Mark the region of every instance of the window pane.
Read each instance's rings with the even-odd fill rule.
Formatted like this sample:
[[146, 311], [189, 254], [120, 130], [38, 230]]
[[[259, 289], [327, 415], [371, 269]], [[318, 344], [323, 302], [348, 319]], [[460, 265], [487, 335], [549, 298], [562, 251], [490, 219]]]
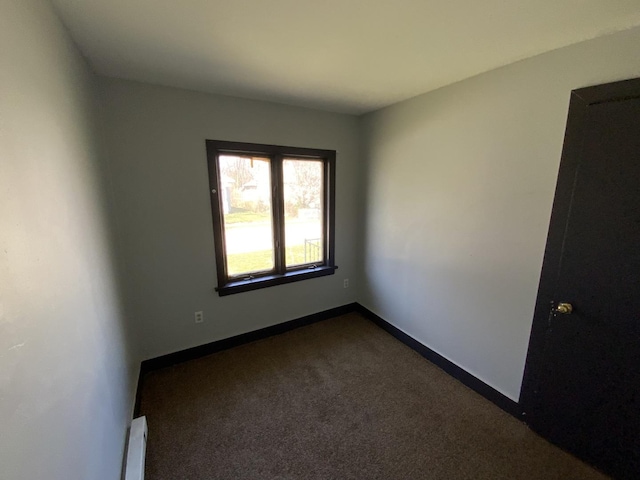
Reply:
[[270, 160], [266, 158], [242, 156], [220, 155], [219, 159], [223, 222], [225, 235], [227, 271], [229, 276], [239, 276], [259, 272], [269, 271], [274, 269]]
[[308, 160], [284, 159], [283, 166], [285, 221], [285, 258], [287, 267], [312, 263], [323, 263], [324, 259], [323, 222], [324, 215], [323, 208], [323, 162], [318, 160]]

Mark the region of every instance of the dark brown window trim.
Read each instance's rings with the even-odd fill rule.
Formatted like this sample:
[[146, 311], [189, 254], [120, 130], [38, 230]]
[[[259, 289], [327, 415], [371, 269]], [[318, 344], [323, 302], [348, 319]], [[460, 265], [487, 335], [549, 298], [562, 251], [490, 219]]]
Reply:
[[314, 269], [300, 270], [291, 271], [284, 274], [267, 275], [247, 280], [231, 281], [224, 286], [216, 289], [220, 296], [224, 296], [288, 283], [314, 278], [332, 275], [338, 267], [321, 266]]
[[[214, 235], [215, 253], [218, 283], [216, 290], [220, 296], [224, 296], [333, 274], [337, 268], [335, 264], [335, 170], [336, 151], [327, 150], [211, 140], [207, 140], [206, 144]], [[272, 193], [274, 225], [274, 255], [276, 264], [273, 271], [257, 274], [243, 278], [229, 276], [226, 271], [224, 230], [222, 219], [220, 189], [218, 179], [218, 158], [219, 154], [250, 154], [267, 156], [272, 159], [272, 176], [274, 184], [279, 184], [281, 177], [281, 162], [284, 157], [316, 159], [324, 161], [324, 194], [323, 203], [325, 215], [323, 227], [323, 233], [325, 249], [324, 256], [325, 260], [322, 264], [297, 266], [288, 269], [284, 263], [284, 208], [281, 197], [282, 186], [278, 185], [277, 194]]]

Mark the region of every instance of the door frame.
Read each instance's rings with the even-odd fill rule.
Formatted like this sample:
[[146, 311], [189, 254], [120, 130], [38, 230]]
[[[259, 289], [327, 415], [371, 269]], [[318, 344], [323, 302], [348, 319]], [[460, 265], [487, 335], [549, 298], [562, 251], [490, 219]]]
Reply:
[[573, 191], [577, 178], [587, 122], [587, 115], [590, 106], [640, 97], [640, 78], [638, 78], [572, 90], [563, 147], [542, 268], [520, 397], [520, 402], [526, 423], [534, 427], [537, 408], [536, 395], [542, 378], [544, 363], [545, 347], [550, 326], [551, 314], [554, 302], [561, 300], [554, 298], [559, 277], [565, 237], [572, 205]]

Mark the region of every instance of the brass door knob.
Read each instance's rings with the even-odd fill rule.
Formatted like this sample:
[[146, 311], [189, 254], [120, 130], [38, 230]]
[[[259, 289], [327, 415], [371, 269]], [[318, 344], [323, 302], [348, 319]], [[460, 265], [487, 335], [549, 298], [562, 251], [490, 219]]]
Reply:
[[573, 308], [571, 304], [570, 303], [566, 303], [562, 302], [564, 303], [558, 303], [558, 304], [554, 310], [556, 313], [565, 314], [571, 314], [573, 310]]

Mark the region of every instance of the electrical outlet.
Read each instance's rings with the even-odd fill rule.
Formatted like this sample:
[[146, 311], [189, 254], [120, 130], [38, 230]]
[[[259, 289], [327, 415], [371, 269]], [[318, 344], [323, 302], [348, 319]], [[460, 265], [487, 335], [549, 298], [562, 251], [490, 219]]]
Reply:
[[198, 311], [196, 312], [195, 313], [195, 323], [203, 323], [204, 319], [203, 318], [203, 311]]
[[343, 280], [343, 286], [344, 288], [348, 288], [349, 286], [349, 279], [347, 278]]

